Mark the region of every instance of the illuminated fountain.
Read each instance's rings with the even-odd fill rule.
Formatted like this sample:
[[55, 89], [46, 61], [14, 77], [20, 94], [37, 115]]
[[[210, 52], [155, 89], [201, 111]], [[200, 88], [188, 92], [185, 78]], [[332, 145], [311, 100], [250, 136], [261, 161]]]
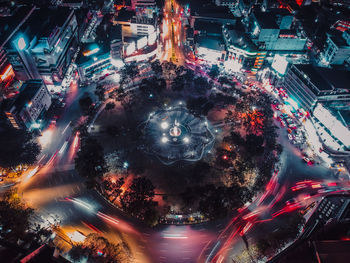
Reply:
[[196, 117], [188, 112], [187, 108], [180, 105], [181, 106], [166, 108], [150, 114], [148, 120], [142, 123], [141, 127], [143, 131], [142, 148], [148, 153], [156, 156], [163, 164], [171, 164], [177, 161], [183, 160], [188, 161], [197, 161], [201, 159], [205, 153], [209, 151], [213, 145], [214, 141], [214, 136], [210, 129], [208, 122], [204, 117], [200, 118]]

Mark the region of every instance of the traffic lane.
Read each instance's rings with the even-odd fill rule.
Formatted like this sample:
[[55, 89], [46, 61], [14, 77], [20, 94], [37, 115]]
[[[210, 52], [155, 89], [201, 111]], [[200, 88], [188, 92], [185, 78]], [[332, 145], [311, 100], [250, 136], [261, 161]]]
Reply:
[[67, 93], [67, 99], [72, 100], [72, 103], [69, 105], [67, 104], [58, 120], [56, 121], [56, 125], [52, 126], [47, 129], [42, 133], [44, 137], [47, 136], [47, 138], [42, 138], [42, 136], [39, 136], [39, 141], [43, 139], [46, 141], [42, 145], [42, 151], [41, 155], [47, 155], [49, 159], [63, 144], [65, 140], [69, 139], [70, 135], [72, 131], [72, 126], [80, 118], [81, 114], [79, 103], [79, 99], [85, 95], [85, 92], [89, 93], [93, 100], [96, 100], [96, 97], [94, 93], [95, 86], [95, 85], [90, 85], [86, 88], [75, 91], [71, 91]]
[[147, 242], [151, 244], [151, 249], [150, 251], [154, 262], [195, 262], [198, 256], [206, 245], [209, 242], [217, 236], [217, 229], [210, 229], [210, 224], [200, 224], [198, 225], [192, 225], [178, 226], [174, 225], [164, 226], [158, 226], [155, 232], [147, 238]]

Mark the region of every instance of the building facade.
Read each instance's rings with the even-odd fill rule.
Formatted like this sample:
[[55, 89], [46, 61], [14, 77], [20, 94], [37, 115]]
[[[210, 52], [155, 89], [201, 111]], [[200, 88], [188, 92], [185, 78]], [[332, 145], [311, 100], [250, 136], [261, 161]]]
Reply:
[[48, 110], [51, 104], [51, 96], [46, 86], [42, 80], [28, 80], [22, 85], [22, 89], [19, 95], [14, 102], [14, 103], [9, 106], [5, 112], [6, 115], [12, 126], [18, 129], [23, 128], [29, 129], [33, 128], [38, 120], [42, 118], [43, 114]]
[[343, 104], [341, 105], [349, 104], [350, 100], [350, 91], [346, 83], [350, 83], [350, 76], [348, 72], [319, 67], [315, 67], [309, 64], [294, 64], [289, 69], [284, 77], [283, 84], [289, 96], [301, 107], [305, 110], [312, 112], [318, 101], [319, 102], [334, 104]]
[[131, 0], [132, 9], [136, 10], [134, 9], [138, 8], [151, 7], [153, 8], [156, 7], [156, 1], [154, 0]]
[[74, 14], [74, 10], [65, 7], [61, 7], [56, 9], [42, 8], [35, 10], [25, 22], [21, 26], [18, 31], [4, 47], [9, 61], [12, 65], [18, 79], [23, 80], [35, 79], [42, 78], [46, 85], [51, 85], [60, 84], [71, 61], [78, 44], [78, 30], [77, 21]]
[[327, 64], [340, 65], [342, 64], [350, 58], [350, 29], [349, 29], [345, 31], [344, 31], [341, 36], [337, 35], [329, 34], [327, 34], [327, 38], [326, 42], [323, 56], [324, 60]]
[[223, 26], [223, 35], [225, 43], [227, 50], [227, 62], [228, 60], [227, 66], [231, 61], [231, 67], [238, 69], [241, 69], [245, 71], [254, 71], [260, 68], [263, 62], [266, 55], [266, 51], [259, 51], [255, 44], [254, 44], [246, 33], [236, 30], [230, 30], [225, 26]]

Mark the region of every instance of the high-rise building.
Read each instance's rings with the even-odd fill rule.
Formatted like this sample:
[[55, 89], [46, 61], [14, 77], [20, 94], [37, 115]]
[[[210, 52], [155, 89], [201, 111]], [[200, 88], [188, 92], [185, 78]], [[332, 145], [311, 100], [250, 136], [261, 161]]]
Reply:
[[299, 106], [308, 111], [312, 111], [316, 105], [317, 102], [330, 103], [336, 106], [335, 104], [350, 105], [350, 91], [347, 84], [350, 83], [350, 75], [348, 71], [339, 70], [320, 67], [315, 67], [310, 64], [294, 64], [288, 70], [284, 78], [283, 84], [290, 98], [296, 102]]
[[17, 33], [15, 33], [4, 47], [9, 61], [14, 69], [17, 78], [21, 80], [36, 79], [43, 79], [46, 85], [60, 84], [62, 81], [74, 54], [78, 43], [78, 28], [76, 19], [74, 14], [74, 10], [63, 7], [58, 8], [44, 8], [36, 9], [31, 13], [29, 17], [18, 29]]
[[326, 42], [323, 56], [324, 62], [329, 63], [327, 64], [339, 65], [343, 64], [346, 60], [350, 59], [350, 29], [349, 29], [340, 34], [340, 31], [328, 34], [327, 33], [327, 38]]
[[23, 24], [30, 16], [35, 9], [36, 8], [30, 7], [25, 7], [27, 6], [18, 8], [12, 13], [8, 16], [0, 17], [0, 26], [1, 24], [0, 31], [0, 92], [5, 98], [9, 96], [14, 91], [11, 88], [11, 84], [13, 79], [15, 75], [12, 66], [9, 61], [6, 53], [4, 47], [17, 32], [18, 30]]
[[27, 80], [22, 86], [21, 91], [19, 95], [11, 105], [9, 105], [5, 113], [12, 126], [16, 128], [25, 128], [29, 129], [33, 128], [36, 123], [36, 121], [42, 118], [44, 113], [48, 110], [51, 104], [51, 96], [46, 86], [42, 80]]
[[267, 51], [286, 52], [297, 52], [304, 51], [306, 44], [306, 40], [297, 29], [293, 29], [292, 24], [293, 20], [293, 16], [285, 9], [279, 10], [272, 10], [268, 12], [264, 12], [256, 11], [252, 12], [250, 19], [250, 26], [249, 30], [253, 41], [259, 48]]

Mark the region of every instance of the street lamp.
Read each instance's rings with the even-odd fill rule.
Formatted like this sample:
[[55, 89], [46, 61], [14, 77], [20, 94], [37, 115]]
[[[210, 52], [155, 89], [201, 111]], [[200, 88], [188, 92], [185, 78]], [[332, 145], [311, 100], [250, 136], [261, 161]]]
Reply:
[[24, 50], [26, 47], [27, 46], [24, 38], [22, 37], [20, 37], [17, 41], [17, 46], [20, 51]]

